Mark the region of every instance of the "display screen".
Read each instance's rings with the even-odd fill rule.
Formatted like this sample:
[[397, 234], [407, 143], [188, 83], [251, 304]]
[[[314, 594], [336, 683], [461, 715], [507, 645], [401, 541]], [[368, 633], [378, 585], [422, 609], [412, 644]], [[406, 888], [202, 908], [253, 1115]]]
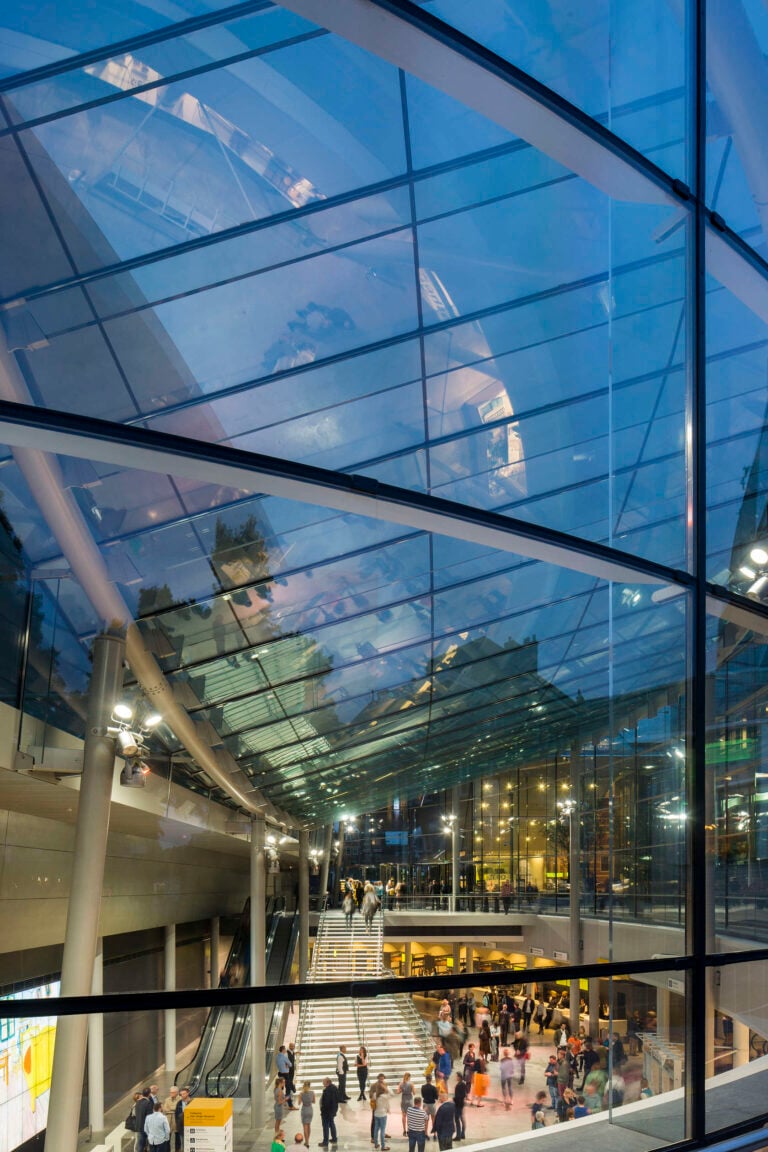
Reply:
[[[47, 1122], [56, 1025], [56, 1016], [43, 1016], [32, 1018], [0, 1018], [0, 1152], [9, 1152], [45, 1129]], [[7, 1000], [26, 998], [45, 999], [59, 995], [60, 983], [56, 981], [38, 986], [1, 998]]]

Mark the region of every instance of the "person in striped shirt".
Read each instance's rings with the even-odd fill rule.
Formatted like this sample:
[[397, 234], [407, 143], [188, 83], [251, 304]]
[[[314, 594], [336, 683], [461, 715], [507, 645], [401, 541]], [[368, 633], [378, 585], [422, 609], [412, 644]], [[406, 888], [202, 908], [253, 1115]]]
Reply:
[[422, 1101], [421, 1096], [415, 1096], [412, 1104], [407, 1108], [406, 1117], [409, 1142], [409, 1152], [415, 1152], [416, 1148], [420, 1152], [424, 1152], [426, 1138], [427, 1112], [421, 1107]]

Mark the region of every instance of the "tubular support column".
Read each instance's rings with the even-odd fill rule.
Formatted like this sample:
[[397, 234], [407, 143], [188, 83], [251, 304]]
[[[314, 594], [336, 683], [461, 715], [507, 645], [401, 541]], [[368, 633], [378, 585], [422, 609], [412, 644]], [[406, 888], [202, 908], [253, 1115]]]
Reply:
[[299, 928], [299, 983], [306, 983], [309, 967], [309, 833], [307, 829], [301, 829], [299, 833], [299, 873], [298, 896]]
[[[255, 816], [251, 823], [250, 881], [250, 981], [252, 986], [264, 986], [266, 981], [265, 949], [266, 943], [265, 917], [266, 913], [265, 824], [263, 817]], [[261, 1128], [265, 1121], [265, 1043], [265, 1005], [251, 1005], [251, 1128]]]
[[410, 977], [412, 973], [412, 941], [407, 941], [404, 946], [404, 977]]
[[467, 944], [465, 947], [465, 957], [466, 973], [471, 974], [474, 972], [474, 950], [472, 946]]
[[[164, 986], [166, 991], [176, 991], [176, 925], [165, 925], [164, 956]], [[176, 1008], [165, 1009], [165, 1066], [168, 1073], [176, 1070]]]
[[[103, 1014], [90, 1014], [88, 1021], [88, 1116], [92, 1134], [104, 1130], [104, 1055], [103, 1032]], [[99, 937], [93, 965], [93, 974], [91, 990], [93, 995], [101, 995], [103, 991], [103, 939]]]
[[588, 983], [589, 1013], [589, 1024], [588, 1035], [594, 1040], [595, 1044], [600, 1043], [600, 1020], [599, 1009], [600, 1005], [599, 992], [599, 981], [595, 978], [590, 978]]
[[219, 983], [220, 922], [220, 918], [217, 916], [211, 918], [210, 927], [211, 932], [210, 953], [210, 988], [217, 988]]
[[[95, 638], [83, 759], [66, 930], [62, 964], [61, 996], [88, 995], [91, 991], [94, 961], [96, 954], [115, 760], [114, 740], [106, 734], [111, 714], [121, 689], [125, 642], [123, 636], [107, 634]], [[88, 1020], [86, 1016], [60, 1017], [57, 1025], [45, 1145], [45, 1152], [75, 1152], [79, 1127], [79, 1116], [85, 1066]]]
[[460, 840], [461, 836], [460, 821], [460, 794], [458, 786], [452, 789], [452, 810], [455, 818], [452, 822], [451, 837], [451, 893], [449, 905], [449, 912], [454, 913], [458, 908], [460, 879], [459, 874]]
[[324, 900], [328, 892], [329, 872], [333, 843], [333, 825], [332, 823], [325, 826], [325, 833], [320, 875], [319, 898], [320, 896], [320, 910], [323, 910]]
[[[578, 740], [572, 744], [570, 759], [570, 802], [568, 814], [569, 842], [569, 960], [571, 964], [581, 963], [583, 958], [581, 911], [581, 837], [582, 783], [580, 770], [581, 745]], [[570, 982], [569, 997], [570, 1024], [573, 1031], [578, 1034], [580, 993], [580, 981], [577, 979]]]

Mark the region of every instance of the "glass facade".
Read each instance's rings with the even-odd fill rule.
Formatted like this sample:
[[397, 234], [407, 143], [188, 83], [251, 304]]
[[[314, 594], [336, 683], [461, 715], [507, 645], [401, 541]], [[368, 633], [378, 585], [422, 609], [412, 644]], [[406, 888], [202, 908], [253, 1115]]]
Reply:
[[[67, 916], [77, 895], [74, 825], [84, 744], [93, 735], [94, 643], [107, 627], [126, 632], [124, 694], [140, 717], [154, 704], [163, 718], [139, 740], [144, 791], [115, 788], [101, 904], [116, 994], [160, 986], [154, 960], [117, 979], [130, 933], [191, 924], [182, 988], [206, 984], [203, 922], [240, 914], [249, 889], [246, 819], [268, 819], [273, 897], [295, 902], [292, 879], [274, 879], [311, 837], [316, 895], [324, 874], [334, 900], [347, 876], [380, 885], [388, 911], [415, 917], [388, 927], [384, 961], [421, 1003], [414, 979], [528, 972], [519, 985], [557, 994], [557, 963], [597, 1033], [631, 1033], [632, 1012], [656, 1020], [633, 1054], [656, 1087], [647, 1100], [608, 1102], [608, 1123], [655, 1135], [656, 1147], [764, 1121], [757, 1085], [768, 1045], [761, 974], [768, 934], [768, 254], [766, 250], [768, 15], [760, 0], [598, 0], [582, 10], [563, 0], [359, 0], [354, 19], [342, 1], [27, 3], [0, 15], [0, 895], [9, 930], [0, 954], [0, 996], [45, 986], [56, 1002]], [[459, 916], [453, 948], [425, 936], [420, 914]], [[490, 924], [494, 942], [466, 941], [471, 919]], [[510, 913], [521, 940], [497, 940]], [[135, 945], [156, 958], [160, 937]], [[126, 904], [147, 897], [144, 919]]]

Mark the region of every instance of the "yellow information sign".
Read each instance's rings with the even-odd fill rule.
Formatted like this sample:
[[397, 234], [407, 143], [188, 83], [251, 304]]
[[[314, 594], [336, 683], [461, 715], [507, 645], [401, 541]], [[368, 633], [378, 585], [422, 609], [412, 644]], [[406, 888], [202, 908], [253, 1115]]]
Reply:
[[224, 1127], [232, 1116], [232, 1098], [205, 1098], [196, 1097], [188, 1105], [184, 1112], [184, 1123], [185, 1129], [192, 1127], [204, 1127], [211, 1128]]

